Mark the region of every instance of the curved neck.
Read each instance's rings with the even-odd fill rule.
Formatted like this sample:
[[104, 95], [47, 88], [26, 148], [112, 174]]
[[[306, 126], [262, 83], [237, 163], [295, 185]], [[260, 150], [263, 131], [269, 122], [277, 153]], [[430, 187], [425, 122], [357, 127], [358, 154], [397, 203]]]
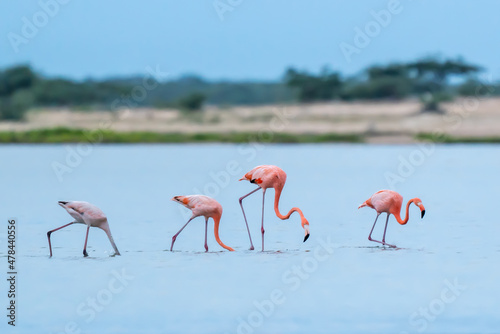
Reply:
[[234, 249], [226, 245], [220, 240], [219, 233], [219, 227], [221, 216], [215, 216], [213, 217], [214, 223], [214, 233], [216, 241], [220, 244], [219, 245], [226, 249], [230, 251], [234, 251]]
[[104, 225], [106, 226], [100, 227], [104, 230], [108, 237], [113, 248], [115, 252], [115, 255], [121, 255], [119, 251], [118, 250], [111, 233], [108, 224]]
[[282, 215], [279, 210], [279, 202], [282, 190], [282, 186], [281, 188], [275, 188], [275, 194], [274, 209], [277, 216], [279, 218], [283, 220], [289, 219], [289, 218], [293, 212], [298, 212], [301, 218], [301, 220], [305, 218], [300, 208], [294, 207], [285, 215]]
[[414, 202], [414, 200], [412, 199], [410, 200], [409, 200], [406, 206], [406, 209], [405, 218], [406, 219], [402, 220], [399, 212], [397, 212], [393, 213], [396, 219], [399, 224], [404, 225], [408, 222], [409, 218], [409, 208], [410, 204]]

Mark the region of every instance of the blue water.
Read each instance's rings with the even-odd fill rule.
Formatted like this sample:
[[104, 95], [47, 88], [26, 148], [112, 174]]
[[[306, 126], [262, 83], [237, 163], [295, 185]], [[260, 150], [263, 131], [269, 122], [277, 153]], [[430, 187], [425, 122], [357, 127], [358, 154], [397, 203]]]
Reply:
[[[326, 145], [105, 145], [84, 148], [73, 145], [0, 145], [0, 211], [2, 223], [0, 233], [0, 271], [7, 273], [7, 219], [16, 218], [18, 227], [17, 244], [18, 295], [16, 328], [10, 327], [4, 314], [0, 327], [2, 333], [330, 333], [498, 333], [500, 329], [500, 228], [498, 213], [500, 145], [459, 145], [430, 147], [408, 146]], [[311, 237], [305, 244], [298, 216], [294, 215], [287, 221], [277, 220], [272, 209], [274, 191], [268, 191], [266, 198], [266, 252], [250, 251], [248, 237], [237, 199], [255, 188], [253, 184], [237, 181], [245, 172], [259, 164], [276, 164], [288, 173], [280, 207], [282, 212], [296, 205], [301, 208], [311, 224]], [[373, 193], [384, 188], [396, 189], [406, 199], [420, 197], [426, 208], [426, 216], [420, 220], [418, 207], [411, 207], [409, 224], [400, 227], [391, 217], [386, 240], [399, 246], [396, 250], [384, 248], [366, 240], [376, 214], [373, 210], [356, 208]], [[107, 214], [121, 257], [110, 257], [112, 249], [104, 233], [92, 228], [89, 238], [89, 258], [81, 257], [86, 227], [75, 224], [52, 235], [54, 257], [49, 259], [46, 232], [71, 221], [71, 217], [57, 205], [57, 200], [84, 200], [96, 204]], [[236, 252], [226, 252], [213, 240], [213, 223], [209, 224], [209, 253], [204, 253], [204, 220], [198, 217], [179, 236], [172, 252], [168, 252], [172, 236], [189, 218], [189, 211], [169, 200], [173, 195], [204, 193], [217, 199], [224, 208], [220, 232], [223, 242], [234, 248]], [[259, 191], [244, 201], [255, 246], [260, 249], [260, 214], [262, 197]], [[0, 308], [6, 314], [8, 285], [2, 278]], [[373, 237], [381, 239], [385, 217], [381, 216]]]

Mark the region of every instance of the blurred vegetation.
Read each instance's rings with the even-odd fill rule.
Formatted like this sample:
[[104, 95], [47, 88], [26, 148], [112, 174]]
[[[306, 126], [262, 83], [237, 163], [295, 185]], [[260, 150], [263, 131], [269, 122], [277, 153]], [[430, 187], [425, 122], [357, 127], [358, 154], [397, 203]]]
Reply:
[[202, 109], [204, 101], [206, 100], [206, 96], [204, 94], [197, 92], [188, 95], [179, 99], [174, 105], [176, 105], [183, 111], [190, 112], [199, 111]]
[[260, 133], [242, 132], [218, 133], [165, 133], [143, 132], [116, 132], [109, 130], [98, 130], [92, 131], [88, 130], [59, 127], [50, 129], [41, 129], [26, 131], [10, 131], [0, 132], [0, 143], [70, 143], [89, 142], [89, 138], [95, 138], [96, 142], [92, 142], [93, 144], [102, 143], [174, 143], [197, 142], [217, 142], [240, 143], [256, 142], [277, 143], [303, 143], [336, 142], [363, 142], [363, 136], [352, 134], [338, 134], [334, 133], [318, 134], [297, 134], [277, 132], [270, 137], [260, 138]]
[[325, 67], [318, 74], [292, 68], [287, 69], [282, 79], [270, 82], [248, 81], [210, 81], [191, 75], [168, 81], [160, 82], [151, 77], [136, 77], [78, 81], [62, 78], [49, 78], [36, 73], [28, 65], [20, 65], [0, 71], [0, 119], [9, 120], [22, 120], [27, 110], [33, 107], [66, 107], [81, 111], [98, 109], [115, 110], [122, 108], [151, 107], [163, 108], [167, 107], [190, 111], [202, 110], [204, 105], [217, 105], [227, 107], [234, 105], [256, 105], [299, 102], [306, 103], [340, 100], [379, 100], [383, 99], [396, 100], [412, 97], [422, 100], [422, 109], [429, 111], [440, 111], [439, 104], [458, 96], [485, 96], [500, 93], [498, 84], [481, 82], [477, 75], [482, 69], [461, 59], [443, 59], [434, 57], [420, 59], [412, 62], [370, 66], [358, 75], [344, 78], [339, 72]]
[[342, 84], [339, 72], [332, 72], [329, 68], [325, 67], [318, 75], [314, 75], [305, 71], [301, 71], [291, 68], [288, 69], [285, 75], [285, 81], [287, 85], [295, 90], [299, 101], [304, 102], [327, 101], [337, 99], [340, 95]]
[[0, 119], [9, 120], [22, 120], [27, 110], [32, 107], [35, 101], [33, 90], [37, 81], [37, 77], [28, 66], [17, 66], [0, 72]]
[[446, 144], [463, 143], [473, 144], [476, 143], [496, 143], [494, 144], [500, 143], [500, 136], [496, 137], [489, 136], [485, 137], [456, 137], [446, 134], [421, 133], [418, 133], [415, 138], [420, 141], [425, 141], [437, 143], [448, 143]]

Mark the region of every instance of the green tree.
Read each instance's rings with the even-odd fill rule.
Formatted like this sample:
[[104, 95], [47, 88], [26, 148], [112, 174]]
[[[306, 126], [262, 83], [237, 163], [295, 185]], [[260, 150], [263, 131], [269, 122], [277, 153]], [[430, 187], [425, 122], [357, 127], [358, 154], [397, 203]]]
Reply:
[[466, 63], [463, 59], [451, 60], [453, 59], [442, 60], [435, 58], [425, 58], [412, 63], [407, 64], [408, 70], [413, 71], [414, 85], [414, 89], [417, 94], [420, 94], [420, 99], [422, 102], [422, 107], [423, 111], [441, 112], [440, 103], [452, 99], [452, 93], [449, 82], [452, 77], [463, 80], [481, 71], [481, 67]]
[[26, 112], [33, 106], [34, 102], [34, 96], [32, 92], [28, 89], [22, 89], [14, 92], [10, 98], [0, 98], [0, 119], [7, 120], [16, 120], [14, 121], [22, 120], [24, 117]]
[[194, 111], [198, 111], [202, 109], [204, 101], [205, 101], [206, 97], [204, 94], [197, 92], [188, 95], [182, 98], [177, 101], [177, 105], [181, 110], [190, 112]]
[[22, 120], [27, 110], [32, 107], [34, 100], [33, 94], [31, 90], [37, 79], [36, 75], [29, 66], [17, 66], [0, 72], [0, 119], [9, 120]]
[[298, 99], [301, 102], [328, 101], [339, 97], [342, 86], [342, 81], [339, 73], [333, 72], [325, 66], [317, 76], [306, 71], [300, 71], [290, 68], [286, 71], [285, 77], [285, 81], [288, 86], [296, 90]]
[[0, 72], [0, 96], [8, 96], [14, 93], [16, 90], [30, 88], [34, 85], [37, 78], [35, 74], [29, 66], [24, 66], [24, 65], [11, 68], [4, 71]]

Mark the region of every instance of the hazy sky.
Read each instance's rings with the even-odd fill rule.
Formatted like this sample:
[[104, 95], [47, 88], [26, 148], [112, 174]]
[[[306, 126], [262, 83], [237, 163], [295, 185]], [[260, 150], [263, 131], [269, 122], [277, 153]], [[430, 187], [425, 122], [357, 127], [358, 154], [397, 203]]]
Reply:
[[[48, 75], [58, 75], [81, 78], [145, 73], [146, 66], [156, 67], [175, 76], [185, 73], [197, 73], [209, 78], [244, 79], [275, 79], [280, 77], [289, 65], [316, 71], [326, 64], [347, 74], [356, 73], [368, 65], [396, 60], [408, 60], [423, 56], [437, 54], [455, 57], [461, 55], [467, 60], [484, 66], [495, 79], [500, 78], [500, 0], [399, 0], [366, 1], [304, 0], [42, 0], [2, 0], [0, 4], [0, 67], [21, 63], [31, 63], [36, 70]], [[392, 7], [394, 14], [379, 17], [383, 24], [377, 23], [371, 11], [379, 12]], [[364, 31], [369, 28], [369, 41], [358, 38], [357, 45], [354, 40], [357, 27]], [[340, 49], [341, 42], [356, 47], [348, 60]], [[55, 8], [57, 1], [68, 3]], [[219, 13], [214, 7], [214, 2], [219, 4]]]

